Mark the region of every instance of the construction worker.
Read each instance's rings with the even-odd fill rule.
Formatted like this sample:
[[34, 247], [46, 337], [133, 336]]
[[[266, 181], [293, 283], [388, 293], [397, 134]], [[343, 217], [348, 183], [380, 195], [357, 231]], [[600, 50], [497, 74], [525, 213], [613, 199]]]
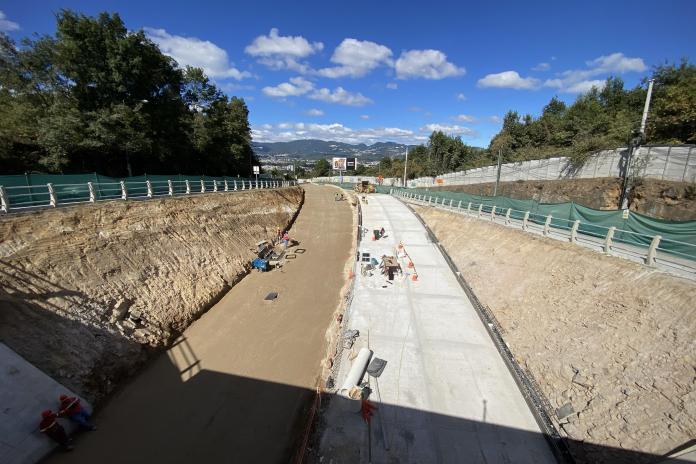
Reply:
[[60, 396], [60, 408], [58, 414], [59, 417], [65, 417], [85, 429], [93, 431], [97, 429], [95, 425], [90, 422], [90, 414], [81, 406], [79, 397], [70, 397], [64, 394]]
[[39, 426], [40, 431], [46, 435], [61, 446], [62, 449], [68, 451], [73, 449], [70, 438], [68, 436], [64, 428], [58, 423], [56, 414], [50, 410], [42, 411], [42, 419]]
[[289, 235], [287, 231], [285, 231], [282, 237], [282, 242], [284, 246], [284, 249], [287, 249], [290, 239]]

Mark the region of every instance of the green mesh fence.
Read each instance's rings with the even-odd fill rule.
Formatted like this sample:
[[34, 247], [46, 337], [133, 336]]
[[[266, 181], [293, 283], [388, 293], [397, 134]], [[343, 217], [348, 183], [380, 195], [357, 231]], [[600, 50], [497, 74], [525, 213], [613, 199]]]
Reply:
[[[392, 190], [430, 197], [439, 203], [452, 201], [453, 206], [458, 206], [460, 201], [462, 208], [467, 208], [470, 202], [476, 210], [482, 204], [482, 212], [489, 214], [495, 205], [497, 214], [505, 215], [510, 208], [510, 218], [522, 220], [527, 210], [530, 214], [529, 221], [541, 225], [545, 224], [547, 217], [552, 216], [550, 225], [556, 228], [570, 229], [575, 220], [580, 220], [578, 231], [587, 235], [604, 238], [610, 226], [616, 228], [613, 241], [645, 247], [649, 246], [654, 236], [659, 234], [662, 238], [659, 249], [690, 260], [696, 260], [696, 221], [672, 221], [649, 217], [632, 211], [625, 218], [623, 210], [613, 210], [609, 211], [592, 209], [572, 202], [564, 203], [540, 203], [534, 200], [522, 200], [499, 196], [491, 197], [460, 192], [426, 190], [418, 188], [404, 189], [382, 186], [376, 186], [377, 193], [388, 193]], [[354, 184], [343, 183], [338, 185], [347, 189], [352, 189]]]
[[[572, 202], [564, 203], [540, 203], [534, 200], [521, 200], [504, 197], [490, 197], [459, 192], [439, 191], [420, 189], [406, 189], [407, 193], [432, 197], [434, 202], [437, 197], [439, 202], [452, 200], [454, 206], [458, 206], [460, 201], [464, 209], [470, 203], [477, 206], [483, 204], [482, 211], [489, 214], [494, 205], [498, 214], [504, 214], [511, 208], [510, 218], [522, 219], [525, 212], [530, 211], [529, 221], [543, 225], [550, 214], [552, 218], [550, 225], [556, 228], [570, 229], [574, 221], [580, 220], [579, 232], [596, 237], [605, 237], [610, 226], [616, 228], [613, 240], [617, 242], [648, 247], [656, 234], [662, 237], [659, 248], [692, 260], [696, 259], [696, 221], [672, 221], [649, 217], [632, 211], [625, 216], [622, 210], [609, 211], [592, 209]], [[386, 189], [388, 194], [388, 188], [381, 186], [381, 190]]]
[[[120, 181], [124, 181], [129, 195], [134, 197], [147, 196], [147, 189], [145, 181], [149, 180], [152, 186], [153, 196], [167, 195], [169, 191], [168, 181], [171, 180], [174, 194], [183, 194], [186, 190], [185, 181], [189, 180], [191, 192], [201, 192], [201, 181], [205, 181], [206, 191], [213, 191], [213, 181], [218, 181], [221, 190], [223, 183], [227, 179], [229, 188], [233, 188], [233, 182], [255, 182], [255, 178], [196, 176], [178, 174], [174, 175], [145, 175], [120, 178], [114, 178], [94, 173], [88, 174], [37, 174], [15, 175], [0, 175], [0, 186], [4, 187], [11, 206], [17, 208], [45, 205], [49, 203], [49, 194], [47, 184], [52, 184], [57, 198], [60, 204], [66, 204], [89, 201], [90, 197], [87, 183], [91, 181], [94, 187], [96, 200], [116, 199], [121, 198], [121, 190]], [[276, 180], [280, 179], [263, 179], [265, 181]]]

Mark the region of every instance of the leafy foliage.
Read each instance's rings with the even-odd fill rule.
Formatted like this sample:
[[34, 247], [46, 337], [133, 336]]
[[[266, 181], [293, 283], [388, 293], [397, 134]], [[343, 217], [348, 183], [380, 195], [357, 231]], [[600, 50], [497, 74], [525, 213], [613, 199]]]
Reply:
[[[408, 177], [432, 176], [496, 163], [499, 151], [504, 163], [560, 156], [569, 156], [572, 168], [578, 168], [597, 150], [614, 148], [627, 145], [639, 129], [647, 88], [647, 79], [639, 86], [627, 91], [621, 78], [610, 77], [602, 90], [595, 88], [579, 96], [570, 107], [554, 96], [543, 109], [539, 117], [535, 118], [528, 114], [523, 116], [512, 110], [505, 115], [500, 132], [494, 136], [486, 150], [468, 146], [459, 139], [440, 132], [433, 132], [427, 144], [414, 147], [409, 150]], [[696, 143], [696, 66], [682, 60], [681, 65], [664, 65], [653, 69], [654, 87], [645, 143]], [[360, 174], [381, 175], [387, 177], [403, 177], [403, 159], [384, 158], [377, 167], [365, 170]]]
[[114, 176], [147, 172], [167, 172], [204, 173], [219, 175], [249, 175], [256, 160], [251, 149], [251, 134], [246, 103], [240, 98], [226, 96], [206, 77], [202, 70], [193, 68], [180, 69], [173, 59], [165, 55], [141, 31], [129, 32], [118, 14], [102, 13], [93, 18], [62, 9], [58, 14], [56, 37], [45, 36], [32, 40], [24, 39], [19, 47], [6, 35], [0, 34], [0, 123], [0, 161], [4, 173], [17, 173], [35, 170], [53, 172], [78, 172], [95, 171]]
[[[554, 156], [568, 156], [576, 167], [581, 166], [594, 151], [625, 146], [639, 129], [647, 88], [647, 79], [639, 86], [627, 91], [621, 78], [610, 77], [601, 91], [595, 88], [580, 96], [568, 107], [555, 97], [544, 108], [540, 117], [535, 119], [530, 115], [521, 116], [515, 111], [509, 111], [505, 116], [502, 129], [492, 140], [489, 147], [489, 155], [492, 162], [500, 149], [505, 162], [544, 158]], [[696, 67], [683, 60], [680, 65], [667, 65], [656, 67], [653, 71], [654, 86], [645, 143], [696, 143]]]

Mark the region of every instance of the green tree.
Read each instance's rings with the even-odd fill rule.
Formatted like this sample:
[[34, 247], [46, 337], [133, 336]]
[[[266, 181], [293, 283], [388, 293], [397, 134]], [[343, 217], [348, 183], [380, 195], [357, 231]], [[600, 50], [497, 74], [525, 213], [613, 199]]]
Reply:
[[319, 159], [315, 164], [312, 171], [312, 177], [324, 177], [329, 175], [331, 168], [329, 161], [325, 159]]
[[696, 143], [696, 66], [683, 59], [679, 65], [667, 65], [659, 66], [654, 69], [652, 77], [654, 81], [653, 100], [648, 121], [647, 139], [651, 142], [686, 143]]
[[0, 35], [0, 160], [6, 173], [39, 170], [54, 172], [75, 172], [94, 171], [117, 176], [132, 172], [175, 172], [249, 175], [256, 160], [252, 151], [248, 108], [242, 99], [226, 97], [199, 69], [188, 68], [182, 71], [173, 59], [165, 55], [140, 31], [129, 31], [118, 14], [104, 13], [91, 17], [63, 9], [57, 16], [57, 31], [55, 37], [44, 36], [32, 41], [25, 39], [19, 47], [5, 35]]

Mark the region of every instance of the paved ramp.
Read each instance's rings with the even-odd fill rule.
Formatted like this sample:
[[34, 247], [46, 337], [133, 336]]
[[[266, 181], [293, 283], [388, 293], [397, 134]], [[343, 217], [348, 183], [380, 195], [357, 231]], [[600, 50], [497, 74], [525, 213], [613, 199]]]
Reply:
[[[377, 416], [373, 419], [372, 444], [373, 462], [430, 463], [549, 463], [555, 460], [526, 403], [477, 314], [442, 256], [417, 218], [395, 198], [385, 195], [369, 195], [369, 204], [363, 206], [363, 224], [369, 232], [359, 249], [374, 256], [394, 255], [397, 245], [402, 241], [415, 266], [419, 280], [413, 281], [407, 275], [389, 284], [379, 272], [369, 278], [356, 271], [355, 293], [348, 315], [347, 328], [359, 330], [361, 335], [355, 349], [369, 344], [375, 356], [387, 360], [388, 364], [378, 383], [371, 379], [372, 399], [381, 402]], [[357, 411], [357, 403], [335, 397], [325, 415], [326, 428], [322, 436], [320, 453], [326, 462], [368, 462], [367, 428]], [[336, 385], [341, 385], [350, 364], [345, 352]], [[385, 228], [387, 237], [376, 241], [371, 240], [373, 229]], [[400, 263], [407, 274], [411, 274], [405, 259]]]

